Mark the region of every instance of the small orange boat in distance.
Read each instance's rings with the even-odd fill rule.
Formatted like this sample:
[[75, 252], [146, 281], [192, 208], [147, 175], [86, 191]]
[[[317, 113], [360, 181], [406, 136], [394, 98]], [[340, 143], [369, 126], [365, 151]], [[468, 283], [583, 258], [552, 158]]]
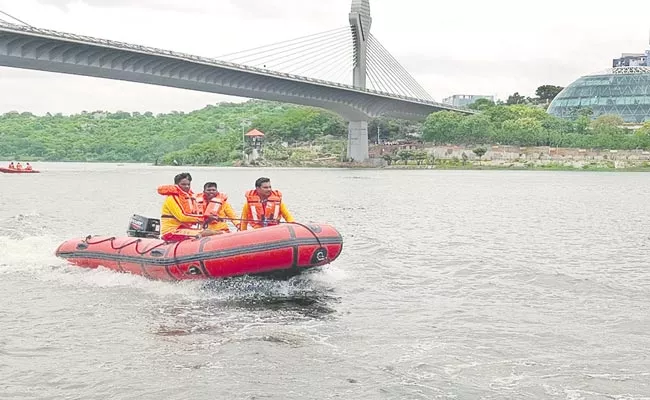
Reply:
[[0, 172], [5, 173], [21, 174], [22, 173], [40, 173], [40, 171], [31, 169], [31, 170], [22, 169], [8, 168], [4, 167], [0, 167]]
[[167, 242], [158, 238], [160, 227], [160, 220], [134, 215], [131, 219], [127, 237], [89, 236], [85, 238], [71, 239], [61, 244], [56, 251], [56, 255], [80, 267], [93, 268], [103, 267], [116, 271], [141, 275], [152, 279], [173, 281], [186, 280], [214, 279], [245, 275], [264, 275], [281, 278], [293, 276], [310, 269], [332, 263], [342, 252], [342, 237], [336, 229], [326, 224], [283, 223], [279, 225], [259, 229], [236, 232], [174, 242]]

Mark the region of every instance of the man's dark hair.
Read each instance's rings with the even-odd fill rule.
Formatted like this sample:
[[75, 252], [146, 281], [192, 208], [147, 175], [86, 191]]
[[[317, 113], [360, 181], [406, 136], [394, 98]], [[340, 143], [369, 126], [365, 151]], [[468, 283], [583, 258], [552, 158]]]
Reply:
[[265, 183], [270, 182], [270, 179], [265, 177], [259, 177], [255, 182], [255, 187], [257, 188], [261, 187], [261, 185]]
[[214, 187], [216, 190], [217, 186], [217, 183], [215, 182], [206, 182], [203, 187], [204, 190], [208, 189], [210, 187]]
[[174, 178], [174, 182], [176, 185], [180, 183], [180, 181], [184, 179], [188, 179], [191, 183], [192, 179], [190, 173], [184, 172], [186, 173], [181, 173], [176, 175]]

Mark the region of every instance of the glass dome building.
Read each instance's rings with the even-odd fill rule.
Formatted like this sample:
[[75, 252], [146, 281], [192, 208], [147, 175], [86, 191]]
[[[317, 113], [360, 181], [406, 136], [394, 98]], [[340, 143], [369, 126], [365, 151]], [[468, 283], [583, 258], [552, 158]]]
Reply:
[[619, 115], [627, 123], [641, 123], [650, 120], [650, 66], [624, 66], [610, 69], [603, 72], [583, 76], [569, 85], [557, 95], [548, 108], [548, 113], [561, 118], [574, 118], [578, 110], [582, 108], [589, 108], [593, 110], [592, 118], [605, 114], [612, 114]]

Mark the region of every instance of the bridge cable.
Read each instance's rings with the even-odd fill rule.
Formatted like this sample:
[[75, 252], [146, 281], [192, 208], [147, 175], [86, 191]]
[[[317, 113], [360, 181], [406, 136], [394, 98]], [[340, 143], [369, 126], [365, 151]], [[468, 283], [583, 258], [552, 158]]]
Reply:
[[371, 53], [376, 53], [382, 60], [380, 64], [392, 68], [390, 69], [396, 73], [391, 74], [394, 80], [398, 80], [400, 82], [400, 86], [408, 88], [409, 92], [418, 97], [430, 98], [430, 96], [390, 54], [381, 45], [375, 38], [371, 38], [370, 42]]
[[344, 29], [348, 29], [348, 26], [343, 28], [338, 28], [309, 35], [297, 38], [287, 40], [270, 44], [265, 45], [254, 48], [226, 54], [219, 56], [222, 57], [228, 57], [239, 54], [252, 52], [257, 50], [269, 48], [269, 47], [281, 44], [286, 43], [294, 42], [299, 40], [319, 36], [324, 35]]
[[280, 60], [279, 64], [274, 64], [274, 68], [279, 68], [284, 65], [298, 61], [306, 61], [310, 63], [314, 60], [312, 59], [305, 59], [305, 57], [311, 56], [333, 48], [339, 48], [341, 43], [345, 44], [347, 37], [340, 37], [332, 38], [308, 49], [303, 49], [290, 54], [277, 57], [267, 61], [267, 67], [268, 69], [268, 64], [274, 61]]
[[[316, 77], [322, 77], [327, 80], [331, 80], [337, 83], [341, 67], [345, 70], [352, 70], [352, 62], [346, 54], [342, 54], [315, 65], [303, 71], [305, 76]], [[351, 75], [350, 73], [346, 81], [350, 80]], [[338, 72], [335, 75], [334, 72]]]
[[384, 55], [379, 52], [374, 42], [370, 41], [370, 50], [369, 55], [372, 65], [380, 69], [385, 72], [388, 79], [397, 86], [392, 86], [392, 89], [403, 95], [410, 97], [420, 97], [424, 94], [419, 90], [417, 86], [412, 85], [409, 81], [397, 75], [392, 67], [390, 60]]
[[[305, 37], [277, 43], [267, 45], [251, 49], [228, 54], [217, 57], [218, 59], [229, 60], [240, 60], [258, 56], [267, 53], [279, 54], [278, 50], [287, 49], [293, 49], [300, 48], [313, 43], [318, 43], [326, 38], [338, 35], [346, 28], [337, 28], [337, 29], [307, 36]], [[281, 43], [283, 45], [278, 47]]]
[[376, 75], [374, 71], [370, 68], [368, 68], [366, 72], [368, 82], [371, 84], [372, 89], [373, 89], [380, 92], [388, 93], [390, 92], [386, 87], [384, 82], [383, 82], [374, 75]]
[[[343, 52], [335, 59], [329, 60], [329, 62], [322, 64], [325, 66], [317, 73], [321, 73], [333, 82], [337, 82], [345, 84], [351, 84], [352, 80], [352, 74], [353, 66], [348, 53]], [[341, 75], [343, 75], [344, 79], [341, 79]]]
[[348, 69], [352, 69], [353, 67], [350, 55], [352, 53], [353, 47], [351, 32], [350, 31], [345, 39], [337, 49], [334, 50], [330, 56], [323, 60], [315, 60], [320, 61], [319, 63], [313, 62], [307, 64], [303, 67], [309, 67], [302, 71], [306, 76], [317, 77], [321, 76], [328, 77], [334, 75], [328, 75], [333, 71], [338, 70], [338, 65], [343, 64]]
[[428, 99], [432, 100], [431, 96], [418, 84], [415, 80], [377, 40], [373, 37], [371, 41], [373, 48], [378, 49], [379, 53], [387, 60], [388, 64], [396, 68], [396, 72], [398, 72], [400, 76], [396, 76], [402, 83], [407, 85], [416, 96], [424, 99]]
[[[243, 61], [248, 64], [255, 63], [253, 65], [271, 70], [282, 70], [281, 66], [285, 65], [291, 62], [298, 62], [294, 67], [298, 66], [301, 62], [304, 63], [304, 59], [306, 55], [313, 55], [316, 53], [322, 53], [324, 49], [328, 49], [333, 47], [337, 47], [341, 42], [345, 41], [345, 37], [340, 35], [338, 36], [334, 36], [314, 44], [300, 46], [294, 49], [286, 49], [279, 54], [275, 54], [264, 57], [257, 57], [251, 60]], [[297, 58], [293, 56], [297, 54]], [[308, 62], [312, 61], [310, 58]]]
[[305, 68], [312, 71], [315, 64], [319, 69], [322, 64], [331, 62], [336, 58], [340, 58], [341, 49], [345, 49], [347, 42], [346, 40], [340, 41], [330, 44], [330, 45], [316, 49], [316, 52], [321, 52], [324, 50], [328, 50], [328, 54], [318, 54], [310, 60], [304, 60], [303, 57], [308, 56], [314, 53], [313, 51], [308, 53], [301, 54], [296, 58], [290, 59], [278, 65], [279, 66], [298, 59], [300, 63], [294, 64], [294, 67], [299, 67], [301, 75], [315, 77], [315, 76], [307, 74]]
[[[339, 34], [328, 37], [315, 42], [308, 43], [295, 47], [287, 47], [279, 49], [271, 49], [264, 52], [250, 55], [249, 58], [240, 57], [233, 60], [235, 62], [249, 64], [253, 64], [257, 62], [264, 64], [268, 64], [279, 59], [286, 59], [286, 53], [293, 54], [322, 46], [323, 43], [327, 43], [333, 40], [337, 40], [343, 35]], [[260, 55], [263, 53], [268, 53], [271, 51], [275, 51], [275, 53], [266, 55]]]
[[353, 81], [354, 57], [354, 51], [353, 33], [352, 28], [348, 27], [349, 37], [350, 41], [345, 50], [341, 51], [339, 56], [340, 62], [337, 63], [333, 62], [328, 66], [324, 66], [327, 74], [331, 74], [334, 80], [345, 84], [352, 85]]
[[369, 50], [367, 54], [368, 59], [368, 63], [372, 70], [380, 77], [384, 77], [383, 83], [391, 89], [387, 91], [394, 94], [398, 94], [410, 97], [415, 97], [419, 96], [413, 93], [413, 88], [410, 87], [392, 72], [389, 63], [383, 59], [382, 55], [376, 56], [374, 49], [375, 49], [374, 44], [370, 43]]
[[[388, 63], [381, 60], [381, 56], [377, 57], [374, 52], [374, 48], [371, 44], [367, 53], [368, 61], [368, 65], [375, 75], [378, 75], [379, 79], [385, 74], [385, 78], [382, 83], [390, 89], [387, 92], [393, 91], [394, 94], [410, 95], [411, 91], [410, 88], [406, 87], [402, 82], [391, 73]], [[407, 92], [403, 92], [405, 88]]]
[[[321, 74], [324, 70], [323, 66], [337, 65], [346, 62], [347, 55], [351, 53], [350, 47], [352, 46], [349, 34], [325, 42], [325, 47], [322, 42], [313, 48], [296, 52], [288, 55], [282, 56], [279, 63], [272, 63], [279, 58], [274, 58], [266, 61], [265, 68], [323, 80], [332, 80], [331, 76]], [[316, 75], [312, 72], [319, 71]], [[290, 57], [295, 54], [296, 56]]]
[[370, 83], [370, 86], [375, 90], [386, 93], [391, 93], [390, 87], [381, 77], [373, 66], [371, 55], [367, 53], [366, 75], [367, 79], [367, 83]]
[[354, 67], [348, 60], [344, 60], [347, 62], [338, 64], [331, 72], [333, 77], [336, 81], [344, 83], [344, 84], [352, 86], [353, 84], [353, 71]]
[[380, 71], [371, 65], [369, 65], [368, 72], [370, 72], [373, 86], [376, 86], [378, 91], [379, 90], [384, 93], [393, 94], [405, 94], [393, 86], [389, 80], [384, 77]]
[[374, 44], [381, 54], [383, 54], [387, 59], [390, 65], [394, 66], [397, 70], [401, 72], [404, 78], [414, 86], [421, 95], [427, 95], [423, 98], [427, 99], [432, 100], [431, 96], [426, 91], [408, 72], [381, 44], [371, 33], [369, 36], [369, 42]]
[[[30, 24], [15, 17], [1, 10], [0, 9], [0, 13], [10, 18], [32, 28], [36, 28]], [[3, 20], [5, 22], [10, 23], [9, 21]]]

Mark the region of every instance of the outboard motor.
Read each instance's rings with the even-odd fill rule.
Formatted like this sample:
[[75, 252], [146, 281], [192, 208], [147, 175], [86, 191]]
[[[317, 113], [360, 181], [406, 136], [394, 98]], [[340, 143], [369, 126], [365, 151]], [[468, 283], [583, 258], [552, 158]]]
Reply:
[[153, 238], [158, 239], [160, 234], [160, 219], [149, 218], [134, 214], [131, 218], [129, 224], [127, 231], [127, 235], [131, 237], [149, 238]]

